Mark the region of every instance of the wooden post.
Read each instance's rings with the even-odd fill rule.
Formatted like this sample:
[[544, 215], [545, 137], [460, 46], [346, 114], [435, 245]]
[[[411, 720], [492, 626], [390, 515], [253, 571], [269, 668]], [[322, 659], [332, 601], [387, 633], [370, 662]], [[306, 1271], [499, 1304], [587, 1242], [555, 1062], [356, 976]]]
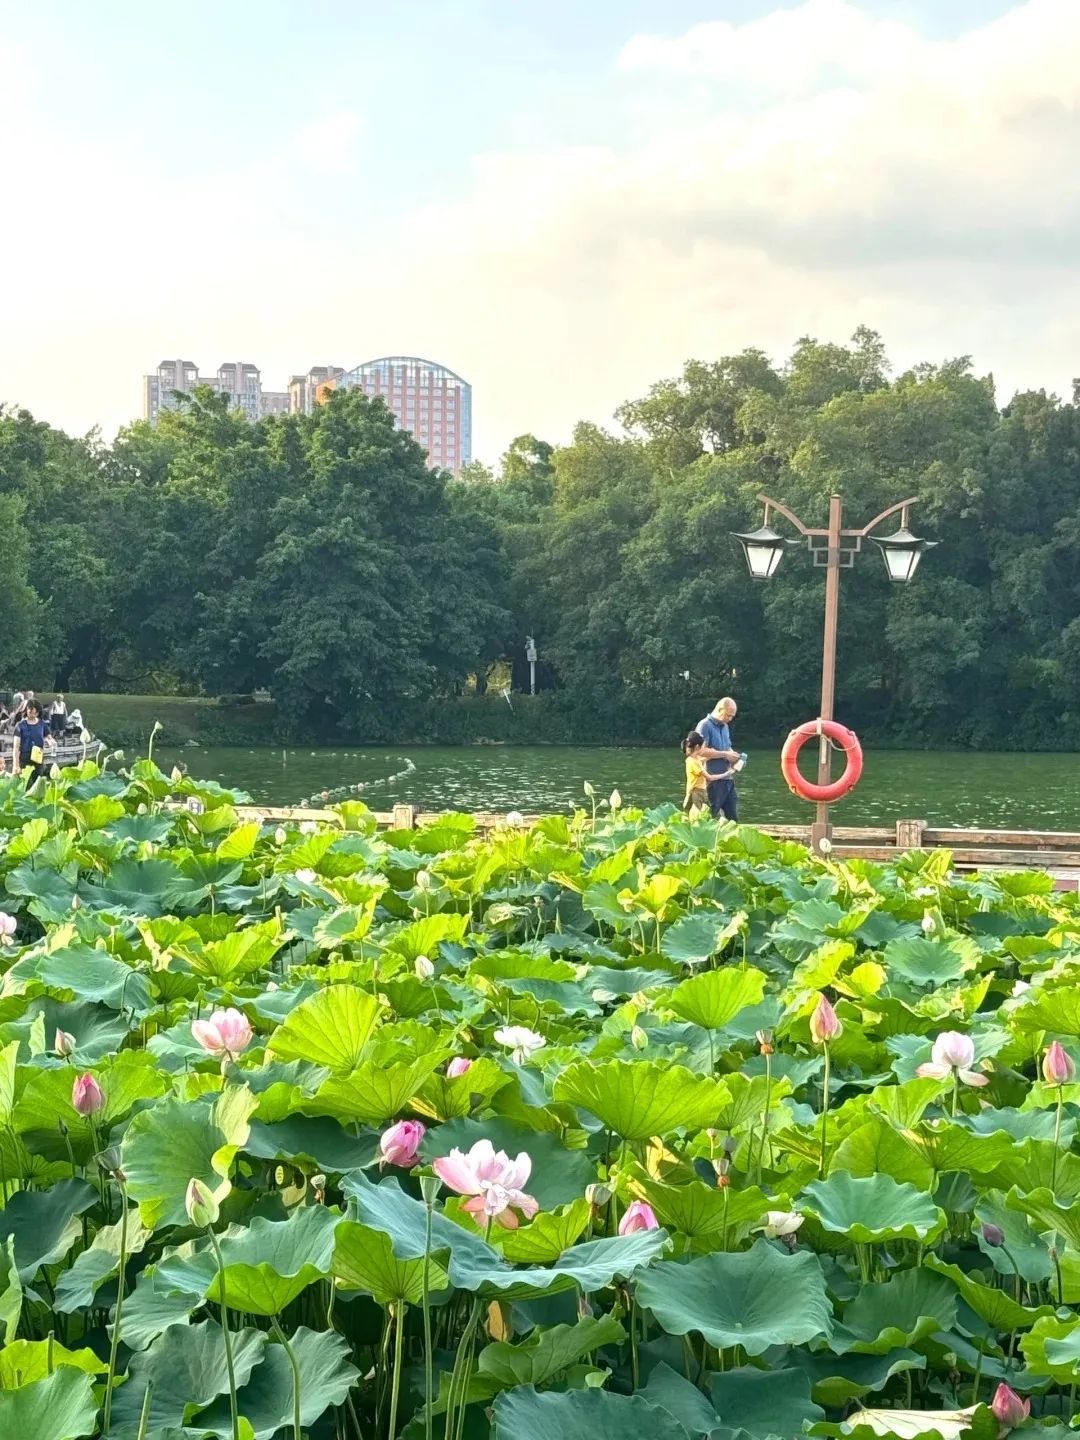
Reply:
[[409, 804], [398, 804], [393, 807], [392, 816], [392, 825], [394, 830], [412, 830], [416, 828], [416, 818], [417, 812], [415, 807]]
[[927, 826], [927, 822], [923, 820], [904, 819], [896, 822], [896, 846], [898, 851], [904, 852], [923, 848], [923, 833]]

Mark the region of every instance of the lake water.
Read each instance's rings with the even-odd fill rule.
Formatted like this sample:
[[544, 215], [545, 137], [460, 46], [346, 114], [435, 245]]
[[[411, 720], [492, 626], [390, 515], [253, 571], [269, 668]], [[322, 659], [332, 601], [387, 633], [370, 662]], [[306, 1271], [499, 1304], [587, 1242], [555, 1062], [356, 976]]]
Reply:
[[[295, 804], [325, 789], [364, 785], [358, 796], [373, 808], [387, 810], [397, 801], [431, 810], [558, 812], [585, 802], [582, 783], [589, 780], [601, 796], [617, 786], [625, 804], [645, 806], [682, 798], [682, 758], [678, 751], [624, 748], [494, 747], [390, 749], [279, 750], [214, 747], [157, 752], [165, 768], [179, 758], [194, 775], [244, 789], [259, 803]], [[893, 825], [898, 818], [921, 818], [939, 826], [1080, 830], [1080, 755], [1010, 754], [875, 751], [866, 754], [863, 778], [854, 792], [834, 809], [834, 824]], [[807, 823], [814, 809], [790, 794], [780, 774], [778, 753], [754, 752], [739, 783], [741, 818], [751, 823]]]

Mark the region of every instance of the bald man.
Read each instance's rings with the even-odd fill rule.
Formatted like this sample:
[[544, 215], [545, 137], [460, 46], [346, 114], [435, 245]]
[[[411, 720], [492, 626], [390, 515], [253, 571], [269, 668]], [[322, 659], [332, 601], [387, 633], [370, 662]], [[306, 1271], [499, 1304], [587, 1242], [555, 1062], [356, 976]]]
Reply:
[[732, 747], [729, 726], [737, 713], [737, 704], [731, 697], [722, 697], [716, 704], [712, 712], [701, 721], [696, 728], [703, 738], [704, 745], [698, 754], [707, 761], [706, 768], [709, 779], [707, 788], [711, 813], [714, 818], [726, 818], [732, 821], [738, 821], [738, 803], [731, 765], [741, 757]]

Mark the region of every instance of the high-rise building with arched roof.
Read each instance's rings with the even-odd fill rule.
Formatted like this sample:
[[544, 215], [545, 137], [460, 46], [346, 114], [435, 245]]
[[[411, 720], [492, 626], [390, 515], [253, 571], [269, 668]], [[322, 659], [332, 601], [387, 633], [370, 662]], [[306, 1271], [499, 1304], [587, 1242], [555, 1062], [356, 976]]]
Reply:
[[366, 362], [328, 382], [324, 388], [358, 388], [371, 397], [379, 397], [395, 415], [401, 427], [408, 430], [427, 451], [432, 465], [457, 472], [470, 462], [472, 451], [472, 387], [457, 374], [446, 367], [418, 357], [388, 356]]

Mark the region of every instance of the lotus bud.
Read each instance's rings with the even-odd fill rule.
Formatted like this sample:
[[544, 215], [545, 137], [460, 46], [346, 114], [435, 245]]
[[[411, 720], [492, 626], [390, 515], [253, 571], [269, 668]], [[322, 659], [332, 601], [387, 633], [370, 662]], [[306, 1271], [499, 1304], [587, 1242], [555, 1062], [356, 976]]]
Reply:
[[17, 922], [14, 916], [6, 912], [0, 911], [0, 945], [9, 945], [13, 943]]
[[142, 816], [148, 814], [148, 806], [144, 803], [140, 803], [137, 807], [136, 814]]
[[301, 822], [299, 829], [301, 834], [310, 835], [316, 833], [318, 828], [316, 822], [312, 820], [306, 820]]
[[1030, 1415], [1030, 1401], [1023, 1399], [1006, 1384], [1002, 1382], [998, 1386], [991, 1403], [991, 1410], [1001, 1426], [1007, 1431], [1022, 1425]]
[[830, 1002], [824, 995], [820, 995], [815, 1009], [810, 1018], [810, 1031], [813, 1042], [819, 1045], [826, 1045], [840, 1036], [843, 1030], [843, 1026]]
[[651, 1206], [642, 1201], [634, 1201], [628, 1207], [618, 1226], [618, 1232], [621, 1237], [642, 1231], [651, 1230], [659, 1228], [659, 1223]]
[[584, 792], [587, 797], [591, 799], [595, 796], [595, 788], [590, 782], [586, 780], [583, 786]]
[[66, 1058], [73, 1054], [76, 1047], [75, 1037], [70, 1033], [58, 1028], [55, 1033], [53, 1050], [55, 1054], [62, 1058]]
[[523, 815], [519, 811], [513, 810], [506, 815], [506, 825], [510, 828], [519, 828], [523, 827], [525, 823]]
[[1076, 1072], [1075, 1064], [1059, 1041], [1054, 1041], [1048, 1048], [1043, 1058], [1042, 1065], [1043, 1076], [1047, 1084], [1059, 1087], [1074, 1080]]
[[832, 841], [827, 837], [823, 836], [818, 842], [818, 849], [821, 854], [828, 855], [832, 853], [833, 849]]
[[981, 1236], [985, 1244], [993, 1248], [999, 1248], [1004, 1245], [1005, 1237], [1003, 1230], [998, 1226], [990, 1222], [984, 1222], [981, 1228]]
[[416, 978], [423, 981], [430, 979], [435, 975], [435, 967], [432, 961], [426, 955], [420, 955], [415, 959], [413, 968]]
[[287, 840], [287, 833], [284, 827], [279, 826], [275, 831], [274, 836], [275, 843], [279, 846], [283, 846]]
[[631, 1045], [637, 1050], [641, 1051], [648, 1047], [649, 1041], [647, 1033], [641, 1026], [634, 1025], [631, 1030], [630, 1035]]
[[421, 869], [416, 873], [415, 880], [415, 884], [416, 888], [422, 891], [428, 891], [432, 889], [433, 885], [433, 880], [430, 872], [425, 869]]
[[585, 1188], [585, 1198], [590, 1205], [598, 1209], [602, 1208], [610, 1202], [613, 1192], [611, 1187], [602, 1183], [594, 1183]]
[[207, 1228], [217, 1222], [220, 1214], [220, 1208], [212, 1192], [206, 1184], [197, 1178], [191, 1178], [185, 1196], [185, 1207], [190, 1223], [200, 1228]]
[[103, 1093], [93, 1076], [88, 1073], [77, 1077], [74, 1082], [72, 1093], [72, 1104], [77, 1113], [84, 1117], [88, 1117], [98, 1113], [104, 1108], [106, 1101]]
[[619, 789], [613, 789], [609, 798], [609, 805], [612, 811], [618, 811], [622, 806], [622, 798]]
[[392, 1126], [384, 1132], [380, 1139], [381, 1163], [408, 1169], [416, 1163], [419, 1147], [426, 1132], [424, 1124], [416, 1121], [402, 1121]]
[[70, 907], [74, 912], [81, 908], [82, 903], [80, 898], [77, 894], [72, 896]]
[[933, 933], [936, 927], [934, 918], [932, 914], [929, 910], [925, 910], [921, 923], [921, 927], [925, 935], [929, 935]]
[[307, 868], [301, 868], [296, 871], [294, 877], [297, 882], [308, 885], [315, 884], [317, 879], [316, 873], [313, 869]]

